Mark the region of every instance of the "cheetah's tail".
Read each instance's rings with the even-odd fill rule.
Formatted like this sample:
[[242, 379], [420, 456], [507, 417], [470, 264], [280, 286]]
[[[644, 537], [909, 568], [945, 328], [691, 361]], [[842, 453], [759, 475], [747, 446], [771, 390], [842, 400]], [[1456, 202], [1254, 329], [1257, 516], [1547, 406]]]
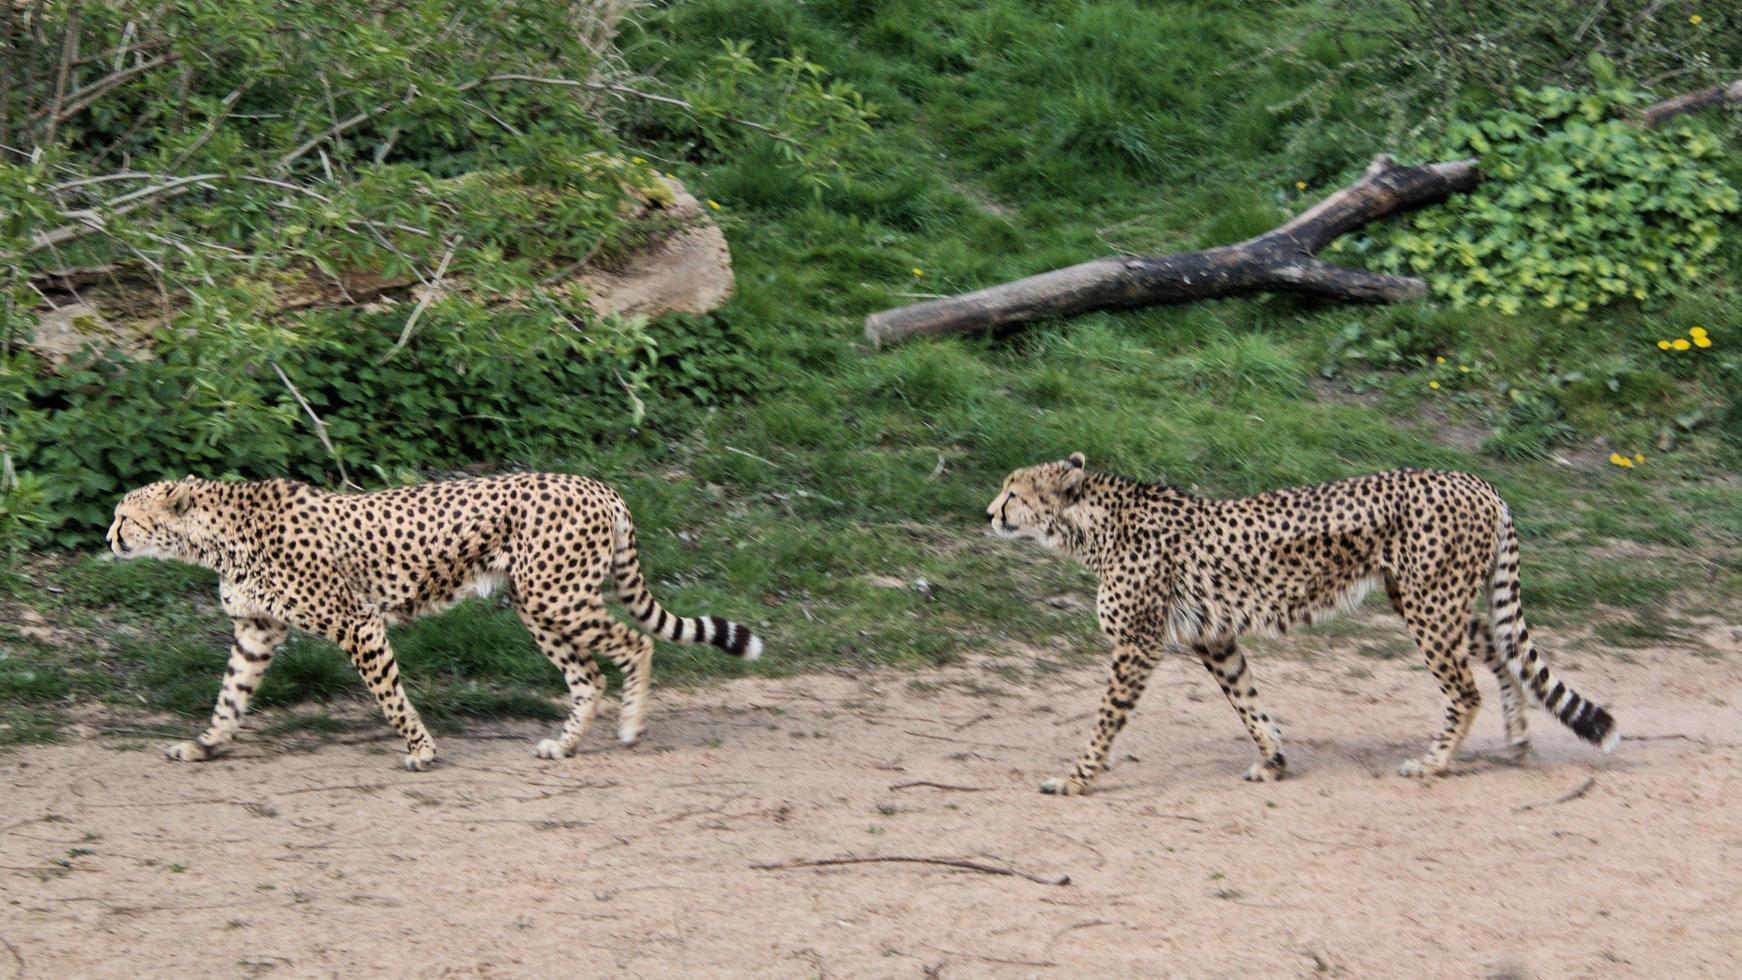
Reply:
[[708, 643], [746, 661], [758, 660], [762, 651], [762, 641], [746, 627], [718, 616], [698, 617], [683, 617], [672, 615], [659, 604], [646, 584], [640, 569], [633, 523], [626, 506], [620, 506], [613, 530], [614, 547], [612, 573], [621, 603], [653, 636], [684, 643]]
[[1553, 673], [1534, 648], [1521, 609], [1518, 542], [1510, 510], [1502, 501], [1496, 533], [1497, 543], [1489, 605], [1490, 623], [1495, 642], [1509, 669], [1541, 705], [1582, 739], [1600, 745], [1605, 752], [1612, 751], [1620, 739], [1620, 732], [1613, 717], [1605, 708], [1575, 692]]

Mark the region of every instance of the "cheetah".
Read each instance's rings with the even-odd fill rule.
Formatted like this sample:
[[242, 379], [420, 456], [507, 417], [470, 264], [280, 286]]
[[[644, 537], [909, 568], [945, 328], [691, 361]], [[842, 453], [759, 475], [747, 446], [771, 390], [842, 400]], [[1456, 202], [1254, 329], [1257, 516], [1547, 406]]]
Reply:
[[222, 607], [232, 621], [234, 637], [222, 688], [206, 731], [167, 750], [174, 761], [205, 761], [233, 740], [251, 697], [293, 626], [343, 647], [407, 748], [405, 769], [423, 771], [435, 760], [435, 746], [403, 688], [386, 629], [507, 585], [516, 611], [544, 654], [562, 671], [570, 696], [570, 713], [558, 737], [538, 742], [535, 755], [549, 760], [572, 755], [593, 720], [606, 683], [593, 654], [609, 658], [621, 670], [623, 689], [618, 738], [631, 745], [644, 729], [653, 640], [607, 614], [602, 588], [610, 579], [624, 608], [654, 636], [671, 641], [712, 644], [749, 662], [760, 657], [762, 641], [745, 627], [718, 617], [673, 616], [655, 600], [641, 574], [632, 516], [621, 496], [600, 481], [573, 475], [525, 473], [419, 485], [366, 493], [332, 493], [290, 480], [223, 482], [193, 478], [154, 483], [125, 494], [106, 537], [116, 557], [170, 559], [216, 570]]
[[[1424, 755], [1404, 762], [1398, 774], [1422, 778], [1443, 774], [1468, 733], [1480, 702], [1469, 662], [1473, 652], [1499, 679], [1508, 745], [1520, 760], [1529, 749], [1524, 710], [1524, 690], [1581, 738], [1611, 752], [1620, 736], [1611, 714], [1558, 679], [1534, 648], [1521, 612], [1518, 546], [1511, 513], [1493, 486], [1465, 472], [1405, 469], [1237, 499], [1208, 499], [1170, 487], [1087, 470], [1083, 454], [1011, 472], [987, 512], [995, 535], [1031, 539], [1084, 563], [1098, 575], [1097, 615], [1114, 648], [1111, 676], [1089, 743], [1069, 775], [1042, 783], [1045, 794], [1079, 795], [1106, 766], [1111, 747], [1165, 649], [1190, 650], [1212, 674], [1258, 747], [1261, 758], [1244, 775], [1250, 781], [1276, 781], [1287, 772], [1278, 723], [1260, 702], [1238, 638], [1280, 632], [1356, 606], [1373, 589], [1382, 585], [1446, 698], [1445, 724]], [[1485, 576], [1489, 602], [1486, 618], [1474, 612]]]

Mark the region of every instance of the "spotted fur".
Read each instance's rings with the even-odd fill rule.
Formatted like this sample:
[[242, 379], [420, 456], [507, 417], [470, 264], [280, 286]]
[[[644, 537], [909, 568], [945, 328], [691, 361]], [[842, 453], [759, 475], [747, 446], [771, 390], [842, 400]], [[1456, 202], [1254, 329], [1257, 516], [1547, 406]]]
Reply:
[[[1620, 736], [1611, 714], [1558, 679], [1534, 647], [1521, 611], [1518, 546], [1510, 511], [1491, 485], [1466, 473], [1406, 469], [1232, 500], [1200, 498], [1172, 487], [1087, 471], [1081, 453], [1067, 460], [1020, 469], [1009, 476], [987, 511], [996, 534], [1030, 538], [1082, 561], [1100, 576], [1096, 613], [1115, 647], [1110, 681], [1088, 746], [1069, 775], [1043, 783], [1043, 792], [1079, 794], [1106, 765], [1111, 746], [1165, 649], [1187, 649], [1199, 657], [1226, 695], [1259, 748], [1260, 758], [1245, 775], [1251, 781], [1277, 780], [1287, 771], [1279, 727], [1260, 701], [1238, 638], [1276, 632], [1355, 606], [1374, 588], [1384, 588], [1447, 700], [1445, 724], [1424, 756], [1404, 762], [1400, 775], [1429, 776], [1444, 773], [1469, 731], [1480, 702], [1469, 664], [1472, 652], [1499, 678], [1508, 742], [1520, 757], [1528, 751], [1524, 691], [1580, 736], [1611, 751]], [[1485, 578], [1489, 603], [1486, 619], [1474, 611]]]
[[602, 587], [614, 581], [622, 606], [656, 637], [688, 643], [710, 643], [748, 661], [760, 656], [762, 642], [746, 628], [718, 617], [674, 617], [656, 601], [641, 575], [631, 515], [620, 496], [599, 481], [571, 475], [517, 474], [414, 486], [363, 494], [334, 494], [288, 480], [244, 483], [189, 479], [151, 484], [124, 496], [107, 537], [117, 556], [168, 558], [217, 570], [222, 606], [233, 622], [234, 636], [223, 687], [206, 732], [167, 750], [172, 759], [205, 760], [233, 738], [252, 696], [291, 626], [322, 636], [345, 648], [390, 722], [407, 743], [406, 769], [425, 770], [435, 757], [435, 746], [403, 690], [386, 627], [447, 608], [462, 599], [508, 584], [514, 607], [546, 656], [562, 671], [570, 693], [571, 713], [557, 738], [540, 741], [535, 752], [544, 759], [571, 756], [593, 719], [606, 682], [594, 656], [607, 657], [620, 668], [624, 687], [618, 734], [625, 745], [643, 731], [654, 642], [608, 615]]

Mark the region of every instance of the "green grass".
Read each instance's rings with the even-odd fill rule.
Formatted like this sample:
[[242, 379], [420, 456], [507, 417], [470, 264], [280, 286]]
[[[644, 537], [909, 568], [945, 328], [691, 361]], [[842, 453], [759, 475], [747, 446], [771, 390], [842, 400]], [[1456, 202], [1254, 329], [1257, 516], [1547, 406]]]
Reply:
[[[1008, 469], [1082, 450], [1093, 465], [1217, 494], [1242, 494], [1402, 465], [1461, 467], [1492, 480], [1512, 504], [1523, 541], [1526, 610], [1546, 622], [1601, 605], [1625, 608], [1686, 600], [1733, 607], [1742, 575], [1742, 496], [1735, 449], [1719, 435], [1713, 379], [1688, 365], [1627, 354], [1688, 323], [1705, 322], [1723, 345], [1742, 342], [1741, 251], [1730, 246], [1712, 280], [1662, 308], [1618, 308], [1580, 323], [1409, 305], [1367, 309], [1262, 297], [1043, 322], [1005, 337], [955, 339], [873, 351], [862, 341], [863, 316], [923, 294], [965, 291], [1125, 249], [1152, 252], [1228, 243], [1271, 227], [1351, 176], [1381, 146], [1357, 141], [1369, 94], [1353, 88], [1330, 101], [1338, 143], [1300, 132], [1289, 112], [1273, 112], [1305, 79], [1286, 59], [1258, 57], [1312, 23], [1317, 5], [1082, 3], [944, 0], [784, 4], [755, 0], [698, 0], [657, 10], [626, 38], [633, 64], [698, 65], [724, 37], [754, 37], [765, 54], [799, 46], [880, 103], [883, 118], [840, 182], [815, 196], [767, 152], [672, 166], [699, 195], [722, 202], [738, 291], [713, 319], [760, 368], [753, 395], [708, 409], [664, 388], [647, 397], [648, 421], [634, 437], [527, 463], [595, 474], [619, 487], [637, 514], [648, 577], [676, 613], [730, 615], [765, 635], [767, 657], [749, 668], [706, 648], [660, 644], [655, 681], [662, 685], [722, 676], [936, 664], [1017, 641], [1070, 656], [1100, 649], [1091, 613], [1059, 610], [1046, 596], [1091, 594], [1088, 576], [1054, 557], [984, 537], [982, 510]], [[0, 663], [0, 702], [38, 713], [85, 698], [204, 716], [218, 687], [227, 639], [210, 575], [158, 562], [33, 561], [8, 598], [93, 639], [127, 630], [53, 665], [53, 651], [31, 648]], [[414, 701], [434, 720], [560, 714], [561, 683], [507, 608], [476, 601], [392, 634]], [[338, 650], [298, 638], [273, 667], [258, 703], [281, 706], [363, 696], [362, 686]], [[1355, 53], [1310, 32], [1301, 52], [1329, 64]], [[1648, 463], [1627, 472], [1603, 463], [1611, 447], [1647, 453]], [[1650, 547], [1625, 560], [1597, 557], [1615, 540]], [[651, 117], [630, 121], [653, 144], [665, 133]], [[1552, 390], [1548, 408], [1510, 393]], [[1677, 437], [1672, 452], [1655, 448], [1666, 425]], [[1452, 423], [1476, 433], [1475, 444], [1446, 434]], [[1679, 428], [1674, 419], [1704, 408], [1705, 420]], [[1697, 575], [1675, 548], [1701, 557]], [[655, 325], [675, 345], [679, 327]]]

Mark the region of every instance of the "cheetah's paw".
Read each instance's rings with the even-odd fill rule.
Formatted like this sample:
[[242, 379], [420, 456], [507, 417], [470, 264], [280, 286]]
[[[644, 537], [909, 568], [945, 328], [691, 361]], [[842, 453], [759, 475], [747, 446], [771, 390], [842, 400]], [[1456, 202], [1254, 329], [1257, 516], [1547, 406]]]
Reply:
[[406, 754], [403, 760], [403, 766], [407, 771], [416, 772], [429, 771], [435, 759], [435, 751], [433, 746], [426, 746], [418, 750]]
[[1056, 777], [1045, 780], [1041, 785], [1040, 790], [1043, 794], [1065, 796], [1082, 795], [1086, 789], [1086, 783], [1073, 777]]
[[168, 759], [176, 761], [189, 762], [205, 761], [212, 757], [212, 751], [202, 744], [195, 740], [188, 740], [171, 745], [166, 749], [165, 754]]
[[618, 731], [618, 739], [621, 745], [628, 746], [635, 744], [642, 734], [644, 727], [640, 725], [621, 725]]
[[1436, 766], [1425, 759], [1409, 759], [1400, 765], [1397, 771], [1398, 775], [1408, 778], [1428, 779], [1445, 774], [1445, 766]]
[[535, 748], [535, 754], [538, 758], [554, 760], [568, 757], [573, 754], [573, 750], [564, 746], [560, 741], [552, 739], [544, 739], [539, 742]]
[[1287, 775], [1285, 767], [1267, 762], [1261, 761], [1252, 765], [1243, 776], [1244, 780], [1250, 782], [1273, 782], [1282, 780]]

